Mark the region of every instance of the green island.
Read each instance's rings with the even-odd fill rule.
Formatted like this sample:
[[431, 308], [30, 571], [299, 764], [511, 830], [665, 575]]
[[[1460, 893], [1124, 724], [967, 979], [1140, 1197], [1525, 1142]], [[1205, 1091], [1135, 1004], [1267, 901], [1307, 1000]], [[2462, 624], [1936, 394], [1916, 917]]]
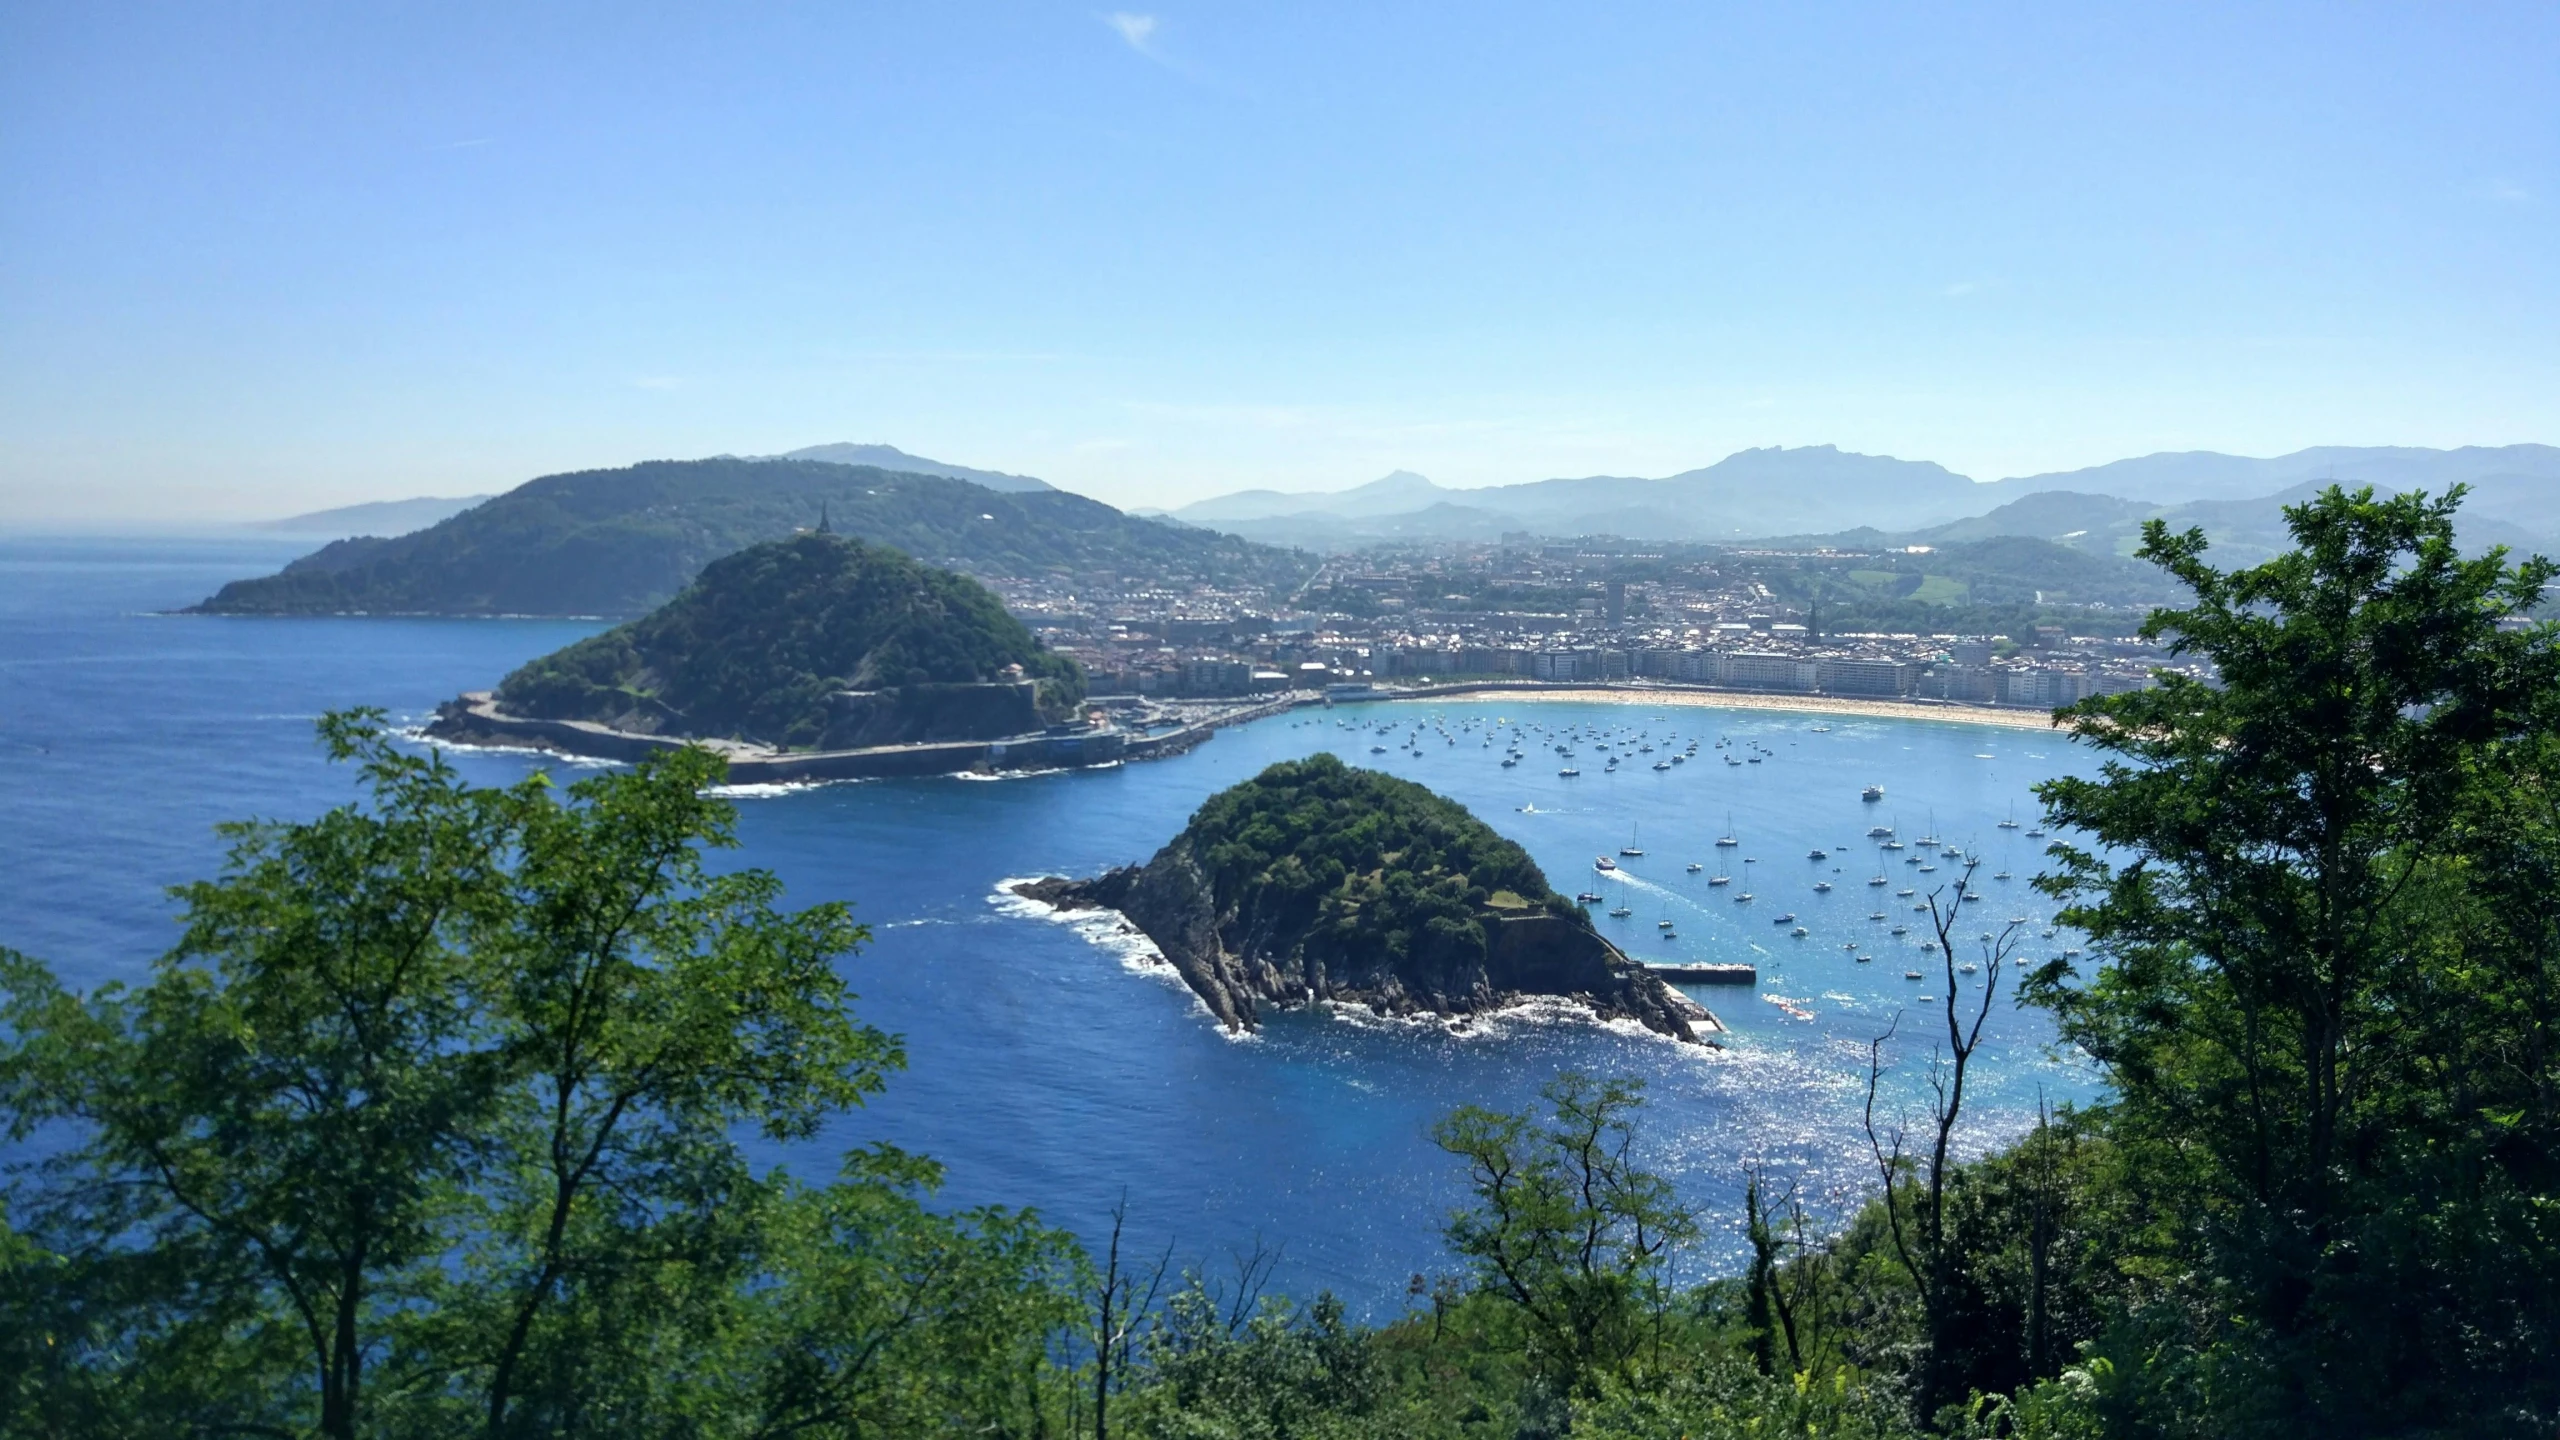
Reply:
[[647, 615], [530, 662], [506, 677], [495, 696], [511, 715], [594, 722], [632, 733], [746, 740], [771, 746], [835, 748], [1016, 734], [1067, 718], [1084, 695], [1084, 676], [1073, 660], [1049, 651], [977, 581], [859, 538], [812, 532], [756, 545], [712, 562], [685, 591]]
[[269, 576], [230, 583], [195, 609], [214, 614], [385, 614], [634, 616], [669, 599], [719, 556], [825, 524], [938, 564], [990, 578], [1096, 573], [1248, 585], [1292, 584], [1311, 568], [1303, 556], [1219, 534], [1127, 515], [1110, 506], [1063, 491], [1001, 492], [964, 480], [821, 462], [724, 458], [546, 475], [409, 536], [339, 540]]
[[[361, 796], [317, 818], [235, 824], [221, 873], [177, 890], [182, 936], [142, 982], [74, 992], [36, 958], [0, 951], [0, 1118], [11, 1140], [0, 1229], [0, 1434], [51, 1437], [1130, 1437], [1134, 1440], [1655, 1440], [2550, 1436], [2560, 1411], [2560, 631], [2519, 623], [2560, 570], [2456, 550], [2450, 499], [2328, 490], [2288, 512], [2292, 549], [2244, 570], [2209, 564], [2202, 533], [2148, 526], [2141, 551], [2185, 591], [2145, 627], [2217, 675], [2082, 701], [2059, 717], [2102, 764], [2040, 790], [2061, 842], [2039, 882], [2092, 947], [2019, 976], [1990, 948], [1980, 1013], [1952, 998], [1913, 1017], [1937, 1055], [1907, 1108], [1867, 1091], [1875, 1180], [1861, 1195], [1802, 1196], [1774, 1166], [1746, 1169], [1740, 1213], [1701, 1214], [1653, 1169], [1641, 1090], [1604, 1076], [1557, 1075], [1531, 1111], [1455, 1110], [1430, 1132], [1451, 1166], [1446, 1263], [1361, 1319], [1336, 1297], [1268, 1294], [1266, 1253], [1223, 1268], [1158, 1260], [1115, 1226], [1078, 1238], [1027, 1209], [942, 1203], [929, 1159], [861, 1141], [861, 1109], [906, 1062], [898, 1039], [862, 1022], [848, 984], [868, 935], [840, 903], [789, 910], [773, 874], [711, 861], [737, 842], [718, 755], [692, 747], [574, 782], [479, 787], [361, 712], [323, 719], [323, 742], [361, 777]], [[1314, 763], [1220, 797], [1187, 832], [1200, 886], [1322, 936], [1463, 957], [1485, 911], [1553, 912], [1533, 869], [1440, 806]], [[2107, 1077], [2106, 1097], [2008, 1137], [1979, 1134], [1962, 1082], [1992, 995], [2043, 1007]], [[842, 1156], [818, 1176], [749, 1162], [749, 1132]], [[1373, 820], [1335, 808], [1362, 794], [1390, 802]]]
[[1116, 909], [1148, 936], [1220, 1022], [1235, 1030], [1254, 1029], [1263, 1004], [1351, 1003], [1381, 1014], [1467, 1016], [1493, 1011], [1535, 995], [1567, 996], [1607, 1019], [1630, 1019], [1687, 1042], [1707, 1013], [1601, 938], [1571, 899], [1554, 892], [1529, 855], [1456, 803], [1414, 783], [1322, 755], [1276, 764], [1211, 798], [1152, 860], [1087, 881], [1053, 878], [1016, 884], [1017, 894], [1060, 907]]

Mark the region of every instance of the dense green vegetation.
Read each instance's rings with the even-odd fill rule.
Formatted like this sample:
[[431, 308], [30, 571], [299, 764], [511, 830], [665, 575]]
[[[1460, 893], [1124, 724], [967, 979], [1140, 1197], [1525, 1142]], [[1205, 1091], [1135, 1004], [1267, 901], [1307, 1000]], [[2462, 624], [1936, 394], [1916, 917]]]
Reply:
[[637, 615], [673, 596], [714, 558], [821, 524], [981, 577], [1144, 576], [1169, 584], [1294, 585], [1311, 567], [1299, 555], [1209, 532], [1132, 517], [1101, 503], [1063, 492], [1006, 493], [965, 481], [817, 462], [723, 459], [660, 462], [538, 478], [431, 528], [398, 538], [344, 540], [296, 561], [277, 576], [230, 583], [200, 608], [213, 613], [276, 614], [367, 613]]
[[[2293, 513], [2294, 551], [2238, 573], [2207, 566], [2200, 536], [2151, 527], [2143, 546], [2192, 596], [2150, 626], [2221, 677], [2086, 701], [2066, 716], [2105, 767], [2042, 789], [2070, 843], [2041, 883], [2093, 937], [2088, 971], [2048, 964], [2023, 985], [2107, 1071], [2111, 1097], [1964, 1164], [1963, 1073], [1984, 1013], [1949, 997], [1921, 1022], [1936, 1055], [1913, 1111], [1868, 1092], [1876, 1188], [1835, 1230], [1774, 1171], [1750, 1174], [1742, 1275], [1683, 1283], [1705, 1220], [1645, 1165], [1636, 1086], [1562, 1074], [1530, 1114], [1460, 1109], [1432, 1133], [1469, 1188], [1445, 1229], [1453, 1264], [1380, 1326], [1263, 1293], [1267, 1256], [1218, 1276], [1132, 1263], [1117, 1231], [1090, 1251], [1023, 1211], [936, 1209], [929, 1161], [862, 1149], [827, 1183], [748, 1169], [734, 1143], [746, 1127], [796, 1137], [876, 1091], [901, 1060], [896, 1042], [855, 1019], [837, 966], [865, 937], [839, 906], [784, 913], [770, 875], [712, 872], [701, 852], [732, 843], [713, 758], [691, 751], [574, 785], [475, 789], [351, 715], [322, 723], [330, 748], [362, 766], [371, 798], [303, 825], [239, 825], [223, 876], [182, 890], [184, 935], [144, 987], [67, 994], [36, 961], [0, 952], [0, 1103], [15, 1149], [0, 1232], [0, 1434], [43, 1436], [664, 1436], [1601, 1437], [2532, 1437], [2560, 1424], [2560, 812], [2560, 636], [2498, 624], [2537, 599], [2553, 567], [2459, 556], [2446, 503], [2330, 492]], [[1267, 776], [1203, 809], [1221, 885], [1286, 875], [1304, 903], [1417, 936], [1488, 884], [1550, 900], [1527, 859], [1416, 788], [1318, 761]], [[2006, 943], [1991, 940], [1981, 1006], [2002, 995]]]
[[830, 695], [841, 690], [1001, 680], [1012, 665], [1040, 685], [1043, 712], [1060, 716], [1085, 694], [1082, 672], [1072, 660], [1049, 651], [978, 582], [878, 545], [825, 533], [809, 533], [755, 546], [713, 562], [684, 592], [648, 615], [534, 660], [504, 679], [497, 696], [512, 712], [543, 717], [627, 722], [637, 714], [651, 730], [697, 736], [738, 736], [787, 745], [812, 745], [828, 727]]
[[2032, 641], [2037, 624], [2062, 624], [2073, 633], [2123, 634], [2135, 631], [2146, 608], [2175, 600], [2175, 586], [2153, 567], [2112, 555], [2090, 554], [2047, 540], [2013, 535], [1943, 544], [1917, 554], [1895, 549], [1835, 558], [1810, 556], [1735, 556], [1724, 567], [1758, 580], [1791, 606], [1818, 611], [1825, 632], [1992, 634]]
[[1306, 934], [1311, 945], [1342, 954], [1386, 957], [1399, 966], [1410, 956], [1422, 970], [1460, 970], [1481, 962], [1488, 948], [1484, 928], [1488, 905], [1580, 916], [1569, 900], [1553, 891], [1533, 859], [1461, 806], [1411, 781], [1348, 766], [1331, 754], [1299, 761], [1279, 763], [1214, 797], [1195, 814], [1184, 836], [1207, 870], [1220, 912], [1244, 911], [1248, 928], [1274, 934]]

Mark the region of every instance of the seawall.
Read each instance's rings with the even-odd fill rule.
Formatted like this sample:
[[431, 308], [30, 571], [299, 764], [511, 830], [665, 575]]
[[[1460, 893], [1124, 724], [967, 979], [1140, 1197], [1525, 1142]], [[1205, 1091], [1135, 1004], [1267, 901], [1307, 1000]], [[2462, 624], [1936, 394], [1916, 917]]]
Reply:
[[1290, 709], [1286, 698], [1152, 735], [1115, 730], [1013, 736], [1003, 739], [913, 743], [806, 752], [778, 751], [737, 742], [638, 734], [593, 723], [509, 715], [498, 708], [491, 692], [475, 691], [441, 705], [426, 732], [429, 738], [547, 750], [589, 758], [631, 762], [689, 746], [712, 750], [727, 759], [730, 784], [785, 783], [1087, 767], [1176, 755], [1207, 741], [1216, 729]]

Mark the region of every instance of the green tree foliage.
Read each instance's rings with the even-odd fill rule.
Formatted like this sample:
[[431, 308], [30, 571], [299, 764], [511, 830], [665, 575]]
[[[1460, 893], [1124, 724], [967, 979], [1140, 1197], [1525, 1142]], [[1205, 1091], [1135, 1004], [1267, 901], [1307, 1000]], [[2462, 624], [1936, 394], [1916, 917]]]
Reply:
[[656, 727], [691, 735], [740, 735], [782, 744], [813, 744], [825, 730], [834, 691], [1001, 680], [1014, 664], [1040, 685], [1044, 710], [1060, 714], [1084, 696], [1084, 675], [1072, 659], [1048, 651], [983, 585], [885, 547], [827, 534], [811, 533], [755, 546], [711, 563], [688, 589], [650, 614], [530, 662], [506, 678], [497, 694], [513, 712], [541, 717], [609, 721], [640, 714]]
[[1695, 1218], [1678, 1204], [1667, 1181], [1635, 1164], [1633, 1113], [1641, 1098], [1640, 1081], [1593, 1079], [1568, 1072], [1544, 1088], [1551, 1118], [1462, 1107], [1433, 1130], [1435, 1143], [1466, 1163], [1475, 1205], [1451, 1218], [1447, 1233], [1452, 1250], [1470, 1264], [1481, 1288], [1509, 1311], [1531, 1374], [1558, 1395], [1588, 1394], [1607, 1378], [1624, 1379], [1641, 1360], [1659, 1363], [1671, 1293], [1667, 1270], [1672, 1252], [1697, 1234]]
[[1091, 499], [1063, 492], [1001, 493], [967, 481], [808, 461], [754, 461], [732, 458], [665, 462], [541, 477], [423, 531], [394, 538], [340, 541], [293, 563], [278, 575], [231, 583], [200, 607], [209, 612], [255, 614], [463, 614], [638, 615], [674, 596], [712, 559], [821, 524], [980, 577], [1019, 577], [1092, 573], [1237, 586], [1294, 586], [1313, 566], [1306, 556], [1195, 528], [1133, 517]]
[[2149, 526], [2142, 551], [2192, 590], [2192, 604], [2154, 616], [2148, 630], [2218, 670], [2216, 684], [2166, 676], [2158, 689], [2090, 700], [2067, 715], [2079, 737], [2111, 757], [2099, 777], [2051, 781], [2041, 790], [2055, 819], [2088, 836], [2043, 883], [2093, 937], [2102, 963], [2086, 978], [2057, 963], [2037, 983], [2067, 1034], [2105, 1065], [2115, 1096], [2098, 1116], [2140, 1209], [2173, 1219], [2124, 1237], [2122, 1264], [2162, 1270], [2214, 1424], [2284, 1433], [2435, 1433], [2547, 1429], [2560, 1402], [2560, 1105], [2560, 970], [2551, 899], [2560, 850], [2553, 763], [2560, 751], [2560, 652], [2550, 631], [2502, 629], [2501, 618], [2535, 605], [2554, 567], [2458, 554], [2451, 522], [2460, 495], [2384, 499], [2332, 489], [2289, 512], [2295, 551], [2233, 573], [2206, 564], [2202, 534]]
[[540, 776], [501, 790], [464, 785], [440, 759], [404, 754], [363, 714], [323, 721], [330, 752], [361, 767], [370, 798], [301, 824], [234, 824], [224, 876], [180, 889], [186, 929], [145, 986], [72, 995], [24, 956], [0, 955], [0, 1108], [14, 1142], [52, 1140], [45, 1158], [12, 1167], [0, 1290], [0, 1351], [20, 1360], [0, 1423], [8, 1434], [693, 1434], [677, 1421], [707, 1403], [814, 1434], [874, 1434], [867, 1417], [1020, 1416], [1045, 1402], [1035, 1386], [1072, 1247], [1017, 1213], [934, 1216], [919, 1203], [932, 1169], [887, 1152], [858, 1156], [837, 1186], [750, 1174], [736, 1146], [743, 1129], [794, 1139], [876, 1090], [902, 1057], [895, 1040], [856, 1021], [835, 962], [866, 937], [839, 904], [785, 913], [770, 874], [705, 870], [702, 850], [733, 843], [713, 758], [688, 752], [556, 792]]
[[1463, 974], [1481, 962], [1487, 950], [1488, 903], [1497, 895], [1568, 917], [1580, 914], [1567, 899], [1553, 892], [1535, 861], [1459, 805], [1409, 781], [1346, 765], [1330, 753], [1281, 763], [1211, 799], [1193, 818], [1185, 833], [1208, 870], [1221, 913], [1253, 906], [1252, 924], [1271, 934], [1300, 934], [1338, 953], [1388, 957], [1401, 967], [1409, 956], [1423, 973]]

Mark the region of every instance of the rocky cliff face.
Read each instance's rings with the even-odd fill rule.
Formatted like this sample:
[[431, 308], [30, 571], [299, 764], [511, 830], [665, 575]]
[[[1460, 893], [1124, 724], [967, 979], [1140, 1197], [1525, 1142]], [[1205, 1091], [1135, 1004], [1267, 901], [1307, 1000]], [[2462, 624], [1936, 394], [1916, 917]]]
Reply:
[[1716, 1029], [1711, 1015], [1572, 918], [1544, 913], [1483, 912], [1484, 946], [1420, 945], [1398, 956], [1373, 947], [1347, 949], [1305, 926], [1275, 921], [1248, 893], [1223, 908], [1187, 837], [1177, 837], [1144, 866], [1120, 868], [1090, 880], [1052, 878], [1018, 884], [1016, 893], [1062, 909], [1116, 909], [1148, 937], [1224, 1025], [1236, 1030], [1258, 1029], [1260, 1006], [1348, 1001], [1384, 1014], [1461, 1016], [1492, 1011], [1534, 996], [1555, 996], [1582, 1003], [1602, 1019], [1628, 1019], [1683, 1042], [1700, 1043], [1699, 1028]]

